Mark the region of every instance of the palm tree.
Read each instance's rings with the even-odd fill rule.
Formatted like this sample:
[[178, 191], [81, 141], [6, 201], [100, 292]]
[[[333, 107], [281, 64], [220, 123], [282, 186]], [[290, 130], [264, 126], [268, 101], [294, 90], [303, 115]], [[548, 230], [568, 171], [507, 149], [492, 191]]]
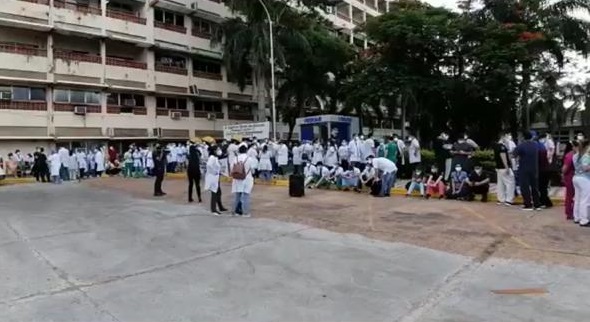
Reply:
[[581, 122], [583, 127], [586, 134], [590, 133], [590, 80], [588, 80], [582, 84], [573, 84], [569, 85], [569, 89], [567, 99], [573, 101], [573, 105], [570, 107], [571, 113], [570, 115], [572, 120], [577, 113], [579, 113], [581, 117]]

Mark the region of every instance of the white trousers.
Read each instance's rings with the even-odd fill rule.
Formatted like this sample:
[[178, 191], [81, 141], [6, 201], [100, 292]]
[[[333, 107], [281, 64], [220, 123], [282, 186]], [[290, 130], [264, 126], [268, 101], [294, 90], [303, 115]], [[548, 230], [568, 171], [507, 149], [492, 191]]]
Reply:
[[445, 160], [445, 170], [444, 177], [445, 181], [447, 181], [451, 173], [452, 165], [452, 159], [450, 158], [446, 159]]
[[498, 202], [505, 203], [503, 202], [513, 203], [515, 195], [515, 179], [514, 172], [510, 170], [504, 169], [496, 169], [497, 175], [497, 198]]
[[590, 202], [590, 179], [583, 175], [576, 175], [573, 179], [573, 183], [575, 191], [574, 204], [574, 221], [578, 222], [581, 224], [587, 224], [590, 220], [589, 212]]

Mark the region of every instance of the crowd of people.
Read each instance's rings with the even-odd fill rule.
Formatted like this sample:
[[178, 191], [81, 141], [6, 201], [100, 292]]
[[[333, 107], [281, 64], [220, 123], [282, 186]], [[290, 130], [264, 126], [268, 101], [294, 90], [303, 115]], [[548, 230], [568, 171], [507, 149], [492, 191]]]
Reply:
[[[18, 150], [8, 155], [8, 162], [1, 161], [16, 175], [26, 175], [27, 170], [40, 181], [58, 183], [106, 174], [137, 178], [155, 176], [154, 196], [165, 195], [161, 187], [165, 172], [186, 172], [189, 180], [189, 202], [193, 202], [192, 192], [195, 187], [198, 199], [201, 203], [201, 178], [204, 173], [204, 188], [212, 193], [211, 210], [215, 215], [227, 209], [221, 204], [221, 188], [219, 181], [221, 176], [232, 178], [232, 192], [235, 196], [232, 213], [248, 216], [250, 212], [250, 195], [255, 177], [266, 183], [275, 178], [286, 178], [290, 174], [303, 176], [304, 187], [311, 189], [336, 186], [336, 189], [362, 191], [364, 187], [375, 197], [388, 197], [398, 177], [408, 178], [405, 188], [407, 198], [417, 194], [424, 198], [451, 199], [473, 201], [478, 197], [483, 203], [488, 200], [492, 175], [473, 159], [473, 154], [480, 146], [466, 135], [461, 135], [454, 143], [447, 133], [441, 133], [434, 142], [435, 164], [422, 165], [420, 143], [416, 137], [410, 136], [403, 140], [396, 135], [376, 140], [372, 136], [354, 135], [351, 141], [323, 142], [319, 140], [296, 142], [251, 139], [214, 141], [193, 141], [181, 144], [156, 145], [153, 149], [132, 144], [121, 155], [112, 147], [96, 147], [90, 150], [59, 148], [46, 155], [41, 147], [33, 153], [24, 155]], [[523, 196], [525, 211], [538, 210], [553, 206], [548, 192], [551, 172], [556, 161], [556, 145], [549, 134], [538, 135], [535, 131], [525, 131], [518, 146], [510, 134], [502, 134], [494, 147], [494, 159], [496, 174], [498, 204], [512, 206], [517, 193]], [[581, 133], [573, 142], [568, 143], [563, 161], [563, 179], [566, 190], [565, 211], [567, 217], [584, 226], [589, 226], [588, 209], [590, 205], [590, 149]]]

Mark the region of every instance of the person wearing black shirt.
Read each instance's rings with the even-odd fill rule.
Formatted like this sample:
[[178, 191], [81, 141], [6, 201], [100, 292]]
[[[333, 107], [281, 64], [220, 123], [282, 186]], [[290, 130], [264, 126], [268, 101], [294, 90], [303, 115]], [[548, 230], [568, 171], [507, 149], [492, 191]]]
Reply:
[[444, 170], [444, 180], [448, 180], [451, 172], [452, 162], [452, 157], [451, 150], [453, 146], [449, 140], [449, 136], [443, 131], [437, 138], [434, 143], [434, 150], [436, 162], [438, 169]]
[[497, 196], [498, 204], [512, 205], [514, 200], [515, 192], [515, 176], [512, 167], [511, 160], [508, 149], [505, 143], [505, 137], [503, 134], [494, 147], [494, 154], [495, 166], [497, 177]]
[[469, 173], [471, 169], [471, 165], [470, 158], [474, 151], [473, 145], [469, 144], [467, 140], [466, 135], [459, 138], [455, 144], [453, 145], [451, 153], [453, 154], [452, 164], [457, 165], [457, 164], [461, 165], [463, 170]]
[[170, 151], [163, 150], [161, 146], [158, 145], [155, 150], [153, 154], [153, 158], [155, 179], [154, 188], [154, 196], [158, 197], [166, 195], [162, 190], [162, 183], [164, 178], [167, 162], [166, 156]]
[[188, 201], [189, 203], [193, 202], [193, 184], [196, 188], [196, 193], [198, 198], [198, 202], [201, 203], [202, 202], [201, 193], [200, 183], [201, 177], [200, 162], [201, 156], [199, 151], [196, 145], [193, 144], [189, 146], [187, 174], [188, 179], [189, 183], [188, 190]]
[[482, 167], [478, 165], [476, 165], [473, 170], [470, 174], [467, 181], [468, 189], [468, 200], [471, 201], [475, 200], [475, 195], [481, 195], [481, 202], [487, 202], [488, 198], [489, 186], [490, 180], [488, 174], [484, 173]]
[[42, 182], [50, 182], [50, 178], [48, 166], [47, 161], [47, 157], [44, 153], [44, 148], [40, 148], [34, 155], [34, 160], [33, 171], [37, 182], [41, 181]]

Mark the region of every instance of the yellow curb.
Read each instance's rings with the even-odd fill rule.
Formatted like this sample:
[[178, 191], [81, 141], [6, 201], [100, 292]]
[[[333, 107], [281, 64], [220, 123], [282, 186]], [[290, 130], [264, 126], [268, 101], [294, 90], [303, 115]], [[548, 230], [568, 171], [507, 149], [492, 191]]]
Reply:
[[36, 179], [32, 178], [5, 178], [4, 180], [0, 180], [0, 185], [12, 185], [21, 184], [34, 183]]

